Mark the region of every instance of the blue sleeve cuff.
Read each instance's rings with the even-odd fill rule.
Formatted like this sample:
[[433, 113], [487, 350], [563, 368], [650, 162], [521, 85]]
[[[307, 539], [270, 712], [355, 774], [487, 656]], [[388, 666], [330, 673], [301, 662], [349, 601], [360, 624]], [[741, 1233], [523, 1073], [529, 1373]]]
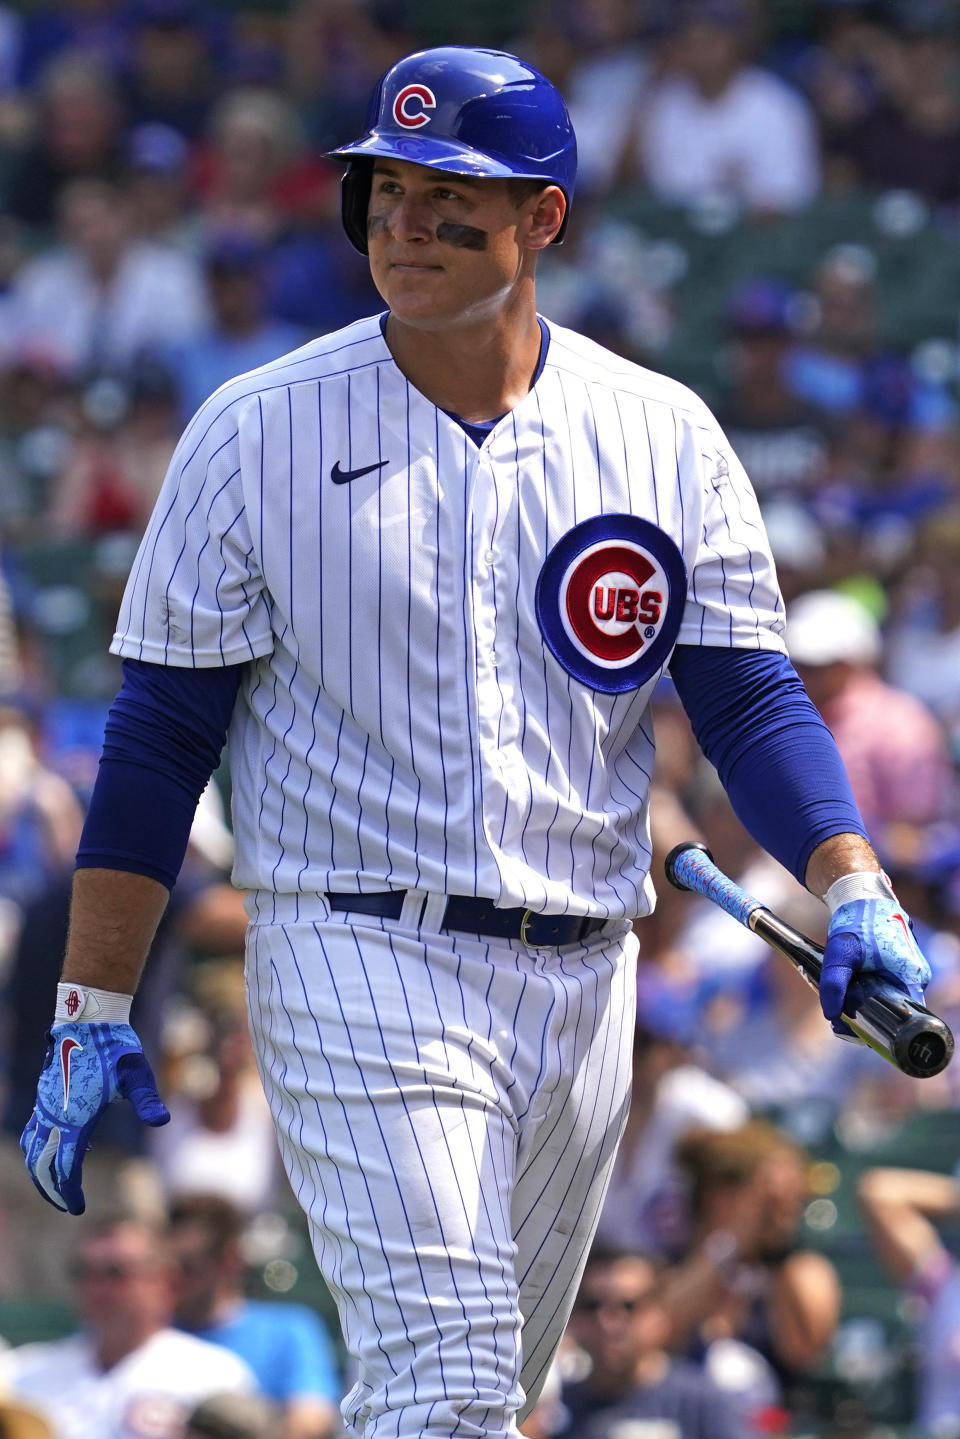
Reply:
[[820, 842], [840, 832], [868, 837], [833, 737], [806, 692], [787, 656], [774, 652], [678, 645], [671, 660], [670, 672], [701, 749], [715, 767], [737, 816], [754, 839], [803, 883], [810, 856]]

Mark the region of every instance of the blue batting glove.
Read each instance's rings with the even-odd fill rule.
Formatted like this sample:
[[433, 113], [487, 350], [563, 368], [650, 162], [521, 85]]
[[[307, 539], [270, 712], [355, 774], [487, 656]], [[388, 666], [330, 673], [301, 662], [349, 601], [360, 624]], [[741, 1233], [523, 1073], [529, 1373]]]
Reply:
[[832, 911], [824, 953], [819, 992], [822, 1011], [831, 1022], [836, 1033], [849, 1037], [851, 1032], [841, 1019], [851, 981], [873, 975], [878, 981], [895, 988], [916, 1002], [922, 1003], [925, 988], [931, 980], [930, 966], [915, 941], [909, 919], [884, 877], [870, 874], [845, 876], [832, 887], [825, 898]]
[[154, 1077], [135, 1030], [128, 1024], [107, 1022], [55, 1023], [48, 1033], [48, 1049], [39, 1079], [36, 1105], [19, 1142], [31, 1177], [40, 1194], [58, 1209], [78, 1216], [86, 1210], [82, 1187], [82, 1165], [92, 1132], [107, 1105], [120, 1098], [128, 1099], [141, 1121], [155, 1127], [167, 1123], [171, 1116], [157, 1093]]

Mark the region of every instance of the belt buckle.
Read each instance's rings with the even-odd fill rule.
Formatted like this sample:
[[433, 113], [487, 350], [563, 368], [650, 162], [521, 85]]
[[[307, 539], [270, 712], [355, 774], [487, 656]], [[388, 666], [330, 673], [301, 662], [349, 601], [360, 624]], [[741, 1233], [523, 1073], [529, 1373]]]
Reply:
[[530, 949], [538, 948], [538, 946], [532, 944], [528, 937], [528, 928], [535, 918], [535, 912], [528, 908], [525, 909], [520, 922], [519, 931], [519, 936], [520, 942]]

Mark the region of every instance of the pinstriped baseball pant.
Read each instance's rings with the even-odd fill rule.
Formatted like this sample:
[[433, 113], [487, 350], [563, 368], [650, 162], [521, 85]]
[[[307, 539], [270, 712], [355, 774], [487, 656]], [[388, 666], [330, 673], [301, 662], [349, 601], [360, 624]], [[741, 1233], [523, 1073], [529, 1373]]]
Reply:
[[317, 1262], [335, 1298], [347, 1347], [357, 1360], [359, 1378], [341, 1406], [347, 1431], [368, 1439], [510, 1435], [535, 1400], [568, 1317], [626, 1116], [635, 1000], [635, 938], [615, 922], [583, 945], [532, 951], [517, 943], [419, 932], [395, 921], [336, 916], [322, 922], [251, 924], [247, 952], [247, 983], [253, 1039], [290, 1183], [309, 1220]]

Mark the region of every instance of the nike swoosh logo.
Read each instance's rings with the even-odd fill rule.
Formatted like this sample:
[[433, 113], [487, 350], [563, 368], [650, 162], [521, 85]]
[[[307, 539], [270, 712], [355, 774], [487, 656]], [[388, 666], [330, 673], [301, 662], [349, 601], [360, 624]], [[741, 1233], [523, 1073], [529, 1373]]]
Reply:
[[36, 1183], [53, 1205], [65, 1213], [68, 1207], [55, 1187], [54, 1168], [62, 1132], [57, 1127], [53, 1127], [42, 1150], [37, 1158], [33, 1172]]
[[891, 917], [893, 921], [897, 922], [901, 925], [908, 940], [912, 940], [912, 935], [905, 918], [903, 914], [899, 912], [895, 912]]
[[64, 1094], [64, 1111], [66, 1111], [69, 1098], [71, 1064], [74, 1051], [82, 1049], [81, 1043], [72, 1037], [65, 1037], [60, 1043], [60, 1062], [63, 1080]]
[[336, 484], [346, 484], [360, 477], [381, 469], [388, 464], [389, 459], [360, 468], [347, 470], [342, 470], [339, 461], [335, 462], [330, 473], [331, 480]]

